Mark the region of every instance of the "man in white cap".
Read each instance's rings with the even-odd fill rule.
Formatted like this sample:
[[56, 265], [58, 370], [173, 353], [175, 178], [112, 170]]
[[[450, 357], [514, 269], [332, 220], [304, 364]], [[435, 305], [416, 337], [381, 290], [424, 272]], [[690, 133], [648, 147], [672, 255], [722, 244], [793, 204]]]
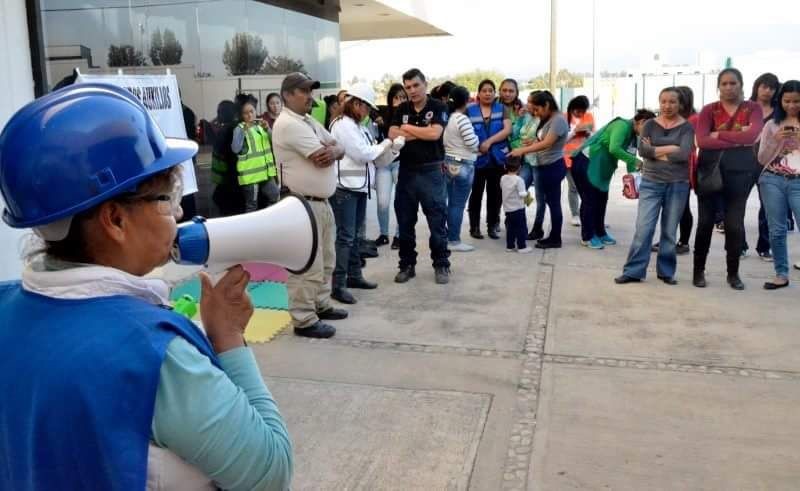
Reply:
[[312, 106], [312, 90], [320, 88], [320, 84], [303, 73], [296, 72], [286, 76], [281, 85], [281, 95], [284, 101], [284, 107], [273, 127], [273, 146], [282, 186], [308, 199], [316, 221], [318, 241], [317, 255], [311, 268], [302, 275], [290, 274], [287, 284], [289, 299], [289, 310], [296, 335], [317, 338], [329, 338], [335, 334], [335, 328], [322, 321], [344, 319], [348, 315], [346, 311], [334, 308], [330, 303], [332, 273], [335, 265], [335, 221], [328, 199], [334, 194], [336, 187], [336, 176], [333, 163], [344, 156], [344, 150], [324, 127], [308, 114]]

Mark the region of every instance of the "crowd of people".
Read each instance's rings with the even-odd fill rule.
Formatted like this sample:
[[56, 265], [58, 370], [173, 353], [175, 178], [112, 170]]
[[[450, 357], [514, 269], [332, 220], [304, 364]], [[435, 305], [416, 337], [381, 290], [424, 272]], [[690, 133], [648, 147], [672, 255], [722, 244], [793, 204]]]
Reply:
[[[385, 245], [399, 250], [397, 284], [416, 277], [416, 227], [420, 207], [427, 221], [435, 283], [450, 282], [450, 252], [470, 253], [476, 247], [460, 237], [466, 207], [471, 240], [482, 241], [481, 215], [490, 239], [501, 238], [500, 211], [505, 213], [506, 251], [520, 254], [563, 247], [562, 185], [566, 178], [573, 224], [581, 228], [580, 244], [594, 251], [617, 244], [605, 225], [610, 183], [621, 160], [626, 164], [624, 195], [638, 201], [636, 229], [618, 285], [643, 281], [653, 251], [659, 280], [675, 286], [677, 255], [691, 253], [691, 189], [698, 198], [692, 284], [706, 288], [705, 268], [714, 229], [725, 233], [727, 283], [735, 290], [745, 289], [738, 270], [747, 248], [744, 218], [748, 196], [756, 185], [761, 205], [757, 253], [774, 264], [775, 276], [763, 285], [769, 291], [789, 286], [787, 233], [800, 213], [800, 81], [779, 82], [772, 73], [756, 78], [749, 101], [745, 99], [741, 72], [728, 67], [718, 74], [719, 99], [696, 112], [689, 87], [666, 87], [660, 92], [658, 114], [643, 108], [596, 129], [588, 98], [575, 97], [563, 113], [550, 91], [533, 91], [523, 105], [515, 80], [483, 81], [473, 89], [446, 82], [430, 90], [423, 72], [412, 68], [390, 89], [385, 106], [379, 108], [373, 88], [361, 83], [323, 99], [313, 97], [320, 83], [299, 72], [284, 77], [280, 91], [266, 97], [267, 111], [257, 118], [258, 101], [245, 93], [219, 107], [225, 120], [214, 143], [212, 159], [213, 199], [223, 215], [238, 214], [269, 207], [289, 192], [305, 197], [315, 218], [319, 246], [311, 268], [288, 278], [289, 308], [296, 335], [317, 338], [333, 337], [336, 329], [326, 322], [349, 316], [331, 302], [356, 303], [352, 290], [378, 288], [364, 276], [365, 259]], [[288, 489], [292, 473], [292, 446], [283, 420], [242, 334], [254, 310], [246, 288], [251, 277], [240, 265], [232, 268], [215, 284], [202, 273], [201, 318], [205, 332], [170, 308], [167, 282], [146, 275], [168, 261], [182, 211], [180, 165], [198, 152], [195, 142], [165, 138], [141, 102], [125, 90], [101, 83], [65, 87], [28, 104], [13, 116], [0, 135], [0, 190], [6, 204], [3, 220], [12, 227], [33, 229], [37, 238], [19, 282], [0, 283], [0, 342], [10, 347], [0, 385], [9, 396], [0, 407], [0, 439], [6, 444], [0, 486], [12, 489], [188, 487], [195, 489]], [[373, 241], [366, 239], [366, 209], [375, 190], [380, 235]], [[533, 225], [528, 228], [526, 208], [535, 202]], [[398, 227], [390, 240], [392, 207]], [[544, 217], [549, 212], [551, 226], [545, 234]], [[660, 238], [652, 242], [660, 218]]]
[[[630, 119], [618, 117], [598, 129], [587, 96], [576, 96], [563, 112], [550, 91], [532, 91], [523, 104], [516, 80], [484, 80], [472, 89], [448, 81], [429, 90], [425, 74], [413, 68], [389, 89], [384, 106], [378, 106], [373, 89], [361, 83], [321, 99], [313, 98], [314, 82], [307, 78], [302, 85], [310, 87], [293, 106], [290, 93], [270, 94], [267, 99], [268, 113], [254, 122], [254, 101], [249, 95], [239, 95], [240, 122], [233, 122], [232, 143], [224, 139], [213, 155], [217, 165], [227, 156], [227, 183], [221, 180], [214, 197], [238, 196], [240, 211], [274, 203], [278, 179], [285, 191], [292, 190], [315, 202], [323, 251], [311, 272], [290, 281], [290, 308], [298, 336], [328, 337], [336, 330], [323, 321], [345, 317], [347, 312], [330, 306], [329, 297], [343, 304], [357, 303], [351, 289], [373, 289], [379, 286], [363, 277], [364, 262], [385, 245], [399, 250], [398, 284], [415, 278], [417, 258], [415, 228], [420, 207], [427, 221], [435, 283], [449, 282], [451, 252], [471, 252], [480, 239], [501, 239], [501, 210], [504, 214], [508, 252], [563, 247], [562, 187], [567, 191], [571, 224], [580, 228], [580, 244], [594, 251], [618, 244], [605, 225], [610, 187], [620, 161], [626, 165], [625, 186], [639, 202], [635, 234], [618, 285], [644, 280], [652, 252], [656, 253], [657, 278], [668, 284], [676, 284], [677, 255], [690, 254], [694, 221], [690, 203], [691, 189], [697, 197], [698, 216], [694, 242], [693, 285], [706, 287], [706, 262], [714, 229], [725, 234], [727, 281], [733, 289], [744, 289], [738, 267], [748, 248], [744, 226], [745, 207], [752, 188], [757, 185], [761, 204], [757, 250], [760, 259], [775, 262], [776, 277], [763, 285], [770, 290], [788, 285], [787, 230], [792, 228], [797, 198], [792, 194], [798, 174], [793, 147], [797, 142], [794, 82], [780, 83], [773, 74], [766, 73], [755, 80], [750, 100], [744, 99], [744, 83], [740, 71], [729, 67], [718, 74], [719, 99], [697, 112], [690, 87], [667, 87], [660, 92], [658, 112], [640, 108]], [[366, 208], [375, 192], [379, 234], [374, 241], [366, 238]], [[282, 130], [285, 114], [305, 121], [293, 131]], [[461, 229], [466, 210], [472, 242], [462, 240]], [[257, 169], [248, 164], [254, 151], [265, 163]], [[533, 224], [528, 228], [526, 208], [533, 203]], [[389, 227], [392, 209], [398, 226], [393, 234]], [[549, 213], [550, 229], [545, 231], [545, 216]], [[324, 159], [312, 153], [325, 148]], [[660, 221], [660, 238], [652, 241]], [[220, 201], [220, 209], [232, 208]]]

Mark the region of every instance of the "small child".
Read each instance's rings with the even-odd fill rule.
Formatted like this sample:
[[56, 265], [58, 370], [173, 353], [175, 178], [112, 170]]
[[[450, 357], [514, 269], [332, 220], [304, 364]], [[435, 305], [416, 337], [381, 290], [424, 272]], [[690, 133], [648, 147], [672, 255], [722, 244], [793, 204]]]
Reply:
[[507, 237], [507, 252], [514, 252], [516, 244], [517, 252], [525, 254], [532, 252], [532, 248], [525, 245], [528, 231], [525, 211], [526, 203], [530, 204], [530, 197], [523, 180], [519, 175], [522, 160], [518, 157], [509, 157], [506, 164], [507, 174], [501, 177], [500, 185], [502, 193], [502, 202], [506, 217], [505, 221]]

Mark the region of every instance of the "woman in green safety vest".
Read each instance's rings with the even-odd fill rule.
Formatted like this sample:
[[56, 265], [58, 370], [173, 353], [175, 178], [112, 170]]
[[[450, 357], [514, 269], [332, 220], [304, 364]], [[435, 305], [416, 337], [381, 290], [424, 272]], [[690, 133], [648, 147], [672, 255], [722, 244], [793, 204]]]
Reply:
[[267, 207], [277, 202], [279, 198], [279, 187], [275, 162], [272, 150], [271, 139], [265, 122], [256, 118], [255, 105], [251, 102], [247, 102], [242, 105], [241, 112], [241, 121], [234, 131], [231, 147], [232, 151], [238, 155], [237, 167], [238, 183], [242, 189], [245, 199], [245, 212], [250, 212]]

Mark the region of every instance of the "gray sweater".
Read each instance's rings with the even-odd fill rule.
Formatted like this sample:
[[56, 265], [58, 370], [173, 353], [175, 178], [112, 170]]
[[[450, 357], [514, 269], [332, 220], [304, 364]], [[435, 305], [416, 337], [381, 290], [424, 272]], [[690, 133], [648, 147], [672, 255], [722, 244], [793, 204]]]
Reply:
[[[689, 157], [694, 147], [694, 130], [688, 121], [669, 129], [665, 129], [652, 118], [643, 125], [641, 136], [642, 140], [638, 148], [639, 153], [644, 159], [642, 177], [650, 181], [662, 183], [689, 182]], [[658, 146], [676, 145], [680, 147], [679, 151], [668, 155], [666, 161], [656, 159], [655, 151]], [[644, 141], [647, 137], [650, 141], [649, 145]]]

